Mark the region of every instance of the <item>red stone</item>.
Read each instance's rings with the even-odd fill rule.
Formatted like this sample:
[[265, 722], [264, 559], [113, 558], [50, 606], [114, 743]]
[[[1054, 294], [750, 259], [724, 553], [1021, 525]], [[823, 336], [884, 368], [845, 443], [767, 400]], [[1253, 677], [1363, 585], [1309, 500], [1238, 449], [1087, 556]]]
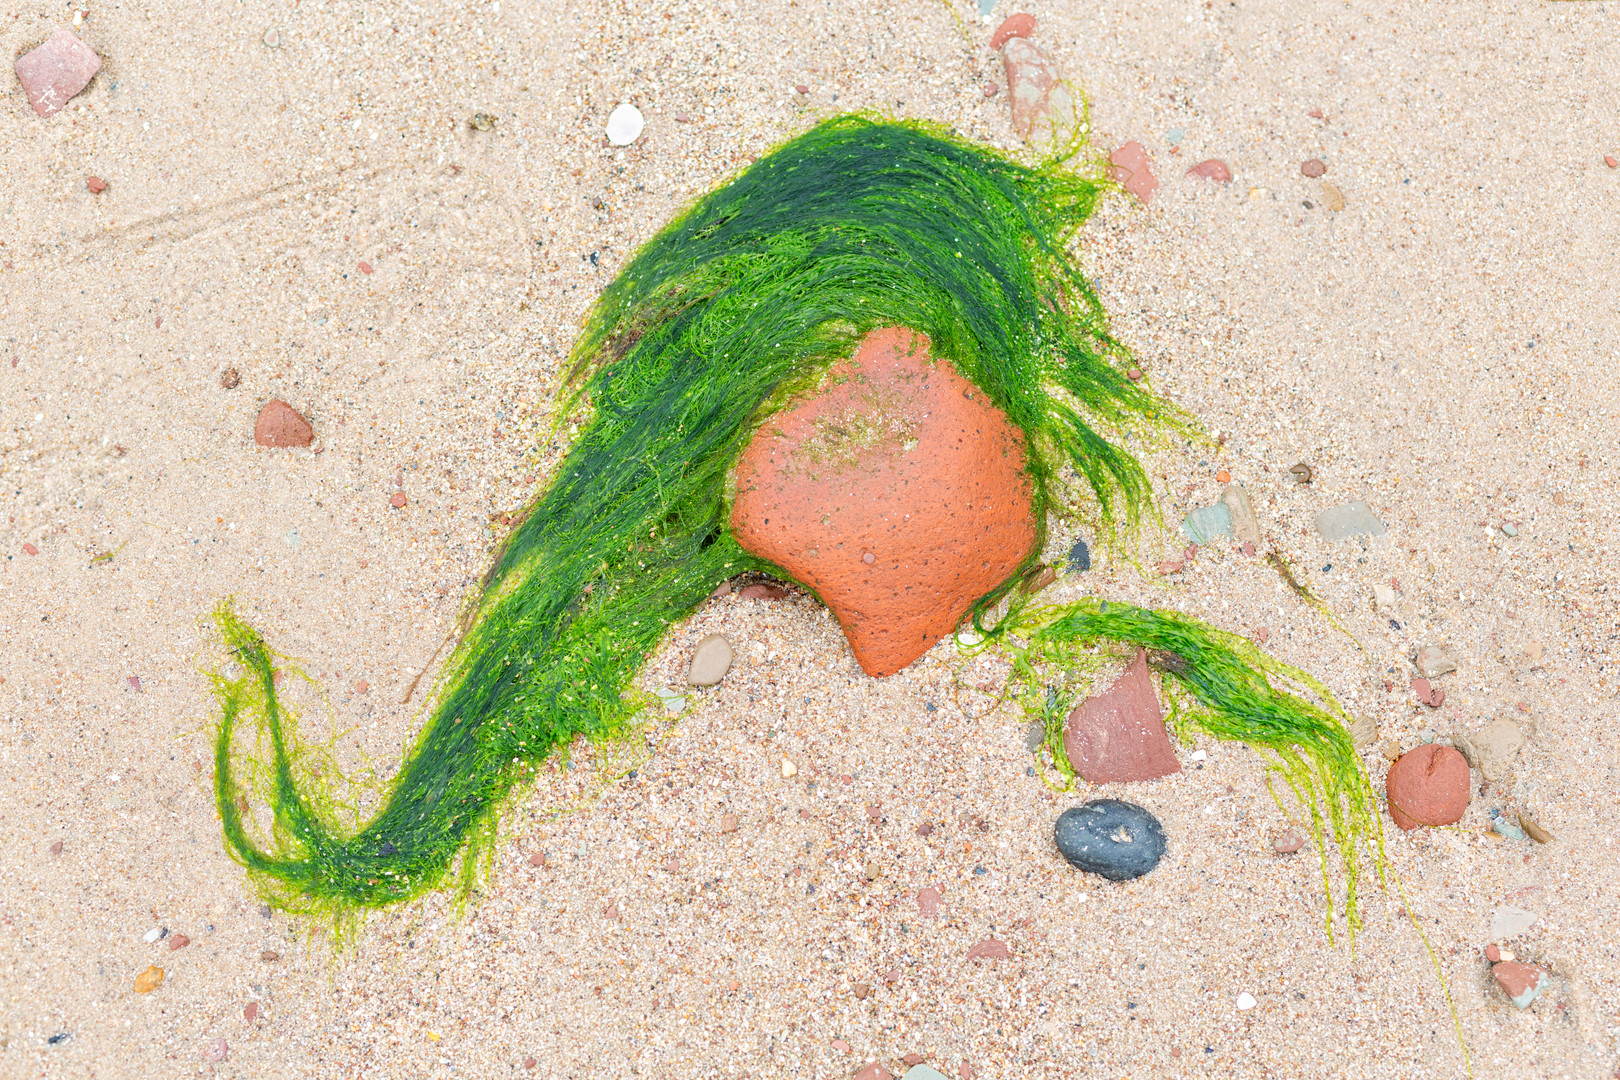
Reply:
[[259, 1010], [259, 1004], [256, 1002], [250, 1002], [244, 1009], [243, 1013], [245, 1020], [252, 1021], [257, 1018]]
[[1327, 170], [1325, 164], [1317, 159], [1311, 159], [1302, 163], [1301, 167], [1301, 171], [1303, 175], [1309, 178], [1318, 178], [1324, 175]]
[[939, 913], [941, 900], [941, 896], [938, 890], [932, 887], [926, 887], [918, 891], [917, 898], [920, 917], [929, 918], [936, 917]]
[[373, 267], [367, 262], [362, 261], [358, 263], [358, 268], [360, 272], [366, 275], [369, 275], [373, 273]]
[[1610, 168], [1620, 168], [1620, 160], [1611, 155], [1606, 155], [1604, 159], [1606, 165]]
[[1152, 171], [1150, 158], [1139, 142], [1131, 139], [1110, 154], [1110, 176], [1144, 204], [1150, 202], [1159, 188], [1159, 184]]
[[1470, 797], [1470, 771], [1466, 759], [1453, 747], [1430, 744], [1415, 748], [1400, 757], [1391, 767], [1386, 780], [1386, 789], [1391, 817], [1400, 828], [1410, 831], [1422, 825], [1437, 826], [1452, 824], [1461, 818], [1468, 805]]
[[1185, 176], [1203, 178], [1222, 183], [1229, 183], [1233, 178], [1228, 166], [1222, 161], [1215, 159], [1209, 159], [1193, 166], [1187, 170]]
[[971, 947], [967, 954], [968, 961], [980, 959], [1001, 960], [1011, 959], [1012, 954], [1007, 944], [1000, 940], [992, 938], [983, 941]]
[[285, 447], [307, 447], [313, 442], [313, 430], [308, 421], [283, 400], [273, 399], [262, 408], [255, 425], [254, 434], [256, 443], [261, 446], [276, 448]]
[[394, 492], [390, 497], [389, 501], [391, 506], [397, 509], [401, 509], [407, 504], [408, 499], [404, 492]]
[[1010, 577], [1031, 552], [1036, 536], [1021, 434], [989, 399], [944, 361], [931, 361], [928, 338], [900, 326], [869, 333], [851, 360], [834, 366], [818, 392], [771, 418], [743, 452], [736, 467], [737, 491], [731, 522], [739, 544], [814, 590], [838, 619], [863, 670], [876, 677], [897, 673], [953, 630], [973, 602]]
[[1518, 998], [1536, 985], [1544, 976], [1544, 970], [1536, 965], [1513, 961], [1503, 961], [1493, 965], [1492, 972], [1496, 980], [1509, 998]]
[[44, 43], [19, 57], [15, 63], [15, 71], [35, 112], [42, 117], [50, 117], [64, 108], [68, 101], [84, 89], [102, 66], [99, 56], [79, 38], [67, 30], [56, 29]]
[[1304, 846], [1304, 839], [1298, 833], [1290, 832], [1276, 839], [1273, 845], [1274, 851], [1280, 854], [1290, 854], [1298, 852]]
[[917, 1065], [922, 1064], [927, 1060], [925, 1056], [919, 1053], [912, 1052], [905, 1055], [901, 1059], [903, 1063], [909, 1067], [913, 1067]]
[[1501, 956], [1499, 946], [1495, 944], [1490, 944], [1485, 947], [1484, 954], [1487, 960], [1493, 964], [1501, 960]]
[[1106, 690], [1085, 700], [1070, 713], [1064, 732], [1064, 749], [1072, 766], [1086, 780], [1093, 783], [1148, 780], [1180, 772], [1180, 766], [1166, 734], [1161, 708], [1143, 650], [1139, 651], [1124, 673]]
[[893, 1074], [881, 1065], [873, 1062], [856, 1074], [855, 1080], [894, 1080]]
[[1033, 16], [1026, 13], [1019, 13], [1011, 16], [1003, 21], [991, 37], [989, 44], [991, 50], [999, 51], [1006, 42], [1013, 38], [1029, 38], [1034, 35], [1036, 28], [1036, 21]]
[[171, 936], [168, 941], [168, 946], [171, 951], [176, 951], [189, 945], [190, 941], [189, 937], [183, 934], [178, 933]]
[[100, 194], [106, 191], [108, 186], [106, 182], [100, 178], [95, 176], [89, 176], [86, 181], [86, 186], [89, 192], [93, 194]]
[[38, 550], [36, 546], [30, 542], [23, 542], [22, 549], [24, 553], [30, 556], [38, 556]]
[[789, 595], [788, 591], [780, 586], [765, 584], [752, 584], [744, 587], [737, 592], [741, 599], [755, 599], [771, 601], [786, 599]]

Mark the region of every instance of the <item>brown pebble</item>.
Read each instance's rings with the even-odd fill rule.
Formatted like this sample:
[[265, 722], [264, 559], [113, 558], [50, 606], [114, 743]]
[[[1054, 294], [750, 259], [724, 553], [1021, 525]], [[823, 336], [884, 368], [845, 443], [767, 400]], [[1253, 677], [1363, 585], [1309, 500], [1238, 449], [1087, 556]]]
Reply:
[[1033, 36], [1036, 30], [1036, 19], [1027, 13], [1018, 13], [1007, 18], [998, 27], [990, 39], [989, 48], [993, 51], [999, 51], [1006, 42], [1013, 38], [1028, 38]]
[[134, 992], [144, 994], [154, 991], [161, 986], [164, 976], [164, 969], [155, 965], [151, 965], [144, 971], [137, 975], [134, 981]]
[[536, 867], [544, 867], [546, 864], [546, 857], [544, 853], [536, 853], [529, 856], [528, 861], [531, 866]]
[[1056, 582], [1057, 576], [1056, 572], [1051, 566], [1039, 566], [1029, 571], [1020, 587], [1020, 591], [1026, 595], [1034, 596]]
[[964, 1061], [959, 1065], [958, 1072], [959, 1080], [971, 1080], [974, 1075], [974, 1071], [972, 1067], [968, 1062]]
[[681, 867], [681, 863], [678, 857], [672, 856], [664, 863], [664, 868], [667, 872], [674, 873], [679, 871]]
[[926, 1061], [926, 1057], [922, 1054], [913, 1052], [905, 1055], [901, 1059], [903, 1063], [909, 1067], [913, 1067], [921, 1064]]
[[999, 960], [1006, 960], [1011, 958], [1012, 954], [1008, 945], [1000, 940], [992, 938], [980, 942], [971, 947], [966, 955], [969, 961], [980, 959]]
[[191, 940], [185, 934], [177, 933], [168, 938], [168, 946], [171, 951], [176, 951], [189, 945]]
[[1323, 112], [1320, 108], [1314, 108], [1308, 111], [1307, 115], [1312, 118], [1320, 120], [1326, 119]]
[[39, 552], [36, 546], [30, 542], [23, 542], [22, 549], [24, 553], [30, 556], [37, 556]]
[[795, 87], [796, 92], [800, 95], [809, 95], [809, 87], [805, 84], [797, 84]]
[[783, 600], [789, 596], [788, 590], [779, 586], [761, 583], [746, 586], [737, 591], [741, 599], [755, 599], [771, 601]]
[[268, 963], [279, 961], [279, 955], [276, 951], [270, 950], [265, 950], [260, 953], [260, 961]]
[[1301, 462], [1291, 467], [1289, 471], [1297, 483], [1302, 484], [1310, 483], [1313, 478], [1313, 471], [1308, 464]]
[[[1517, 816], [1519, 825], [1532, 840], [1539, 844], [1547, 844], [1557, 838], [1524, 812], [1519, 812]], [[60, 844], [54, 846], [59, 849]]]
[[254, 1021], [258, 1017], [259, 1011], [259, 1006], [258, 1002], [249, 1002], [243, 1010], [244, 1019], [248, 1021]]
[[365, 275], [369, 275], [373, 273], [373, 267], [366, 262], [362, 261], [358, 263], [358, 270]]
[[389, 501], [391, 506], [397, 509], [405, 507], [408, 500], [404, 492], [395, 492], [390, 497]]
[[1610, 168], [1615, 168], [1620, 167], [1620, 159], [1618, 159], [1612, 155], [1606, 155], [1604, 159], [1606, 165]]
[[615, 900], [607, 906], [604, 911], [604, 918], [613, 921], [619, 920], [621, 916]]
[[865, 810], [868, 817], [874, 821], [880, 820], [882, 815], [881, 807], [877, 805], [866, 806]]
[[254, 431], [255, 441], [258, 445], [272, 448], [293, 447], [298, 448], [307, 447], [313, 442], [313, 430], [308, 421], [288, 404], [280, 399], [271, 399], [262, 409], [256, 421]]
[[1484, 953], [1487, 960], [1493, 964], [1498, 962], [1502, 959], [1499, 946], [1495, 944], [1491, 944], [1486, 946]]
[[875, 861], [867, 861], [864, 866], [864, 876], [869, 881], [874, 881], [881, 877], [883, 872], [881, 865]]
[[916, 832], [919, 837], [926, 837], [932, 834], [933, 828], [932, 823], [925, 822], [917, 826]]
[[998, 91], [998, 85], [992, 82], [984, 84], [983, 91], [985, 98], [994, 97]]
[[1224, 162], [1217, 159], [1208, 159], [1189, 168], [1185, 176], [1202, 178], [1221, 183], [1229, 183], [1233, 178], [1229, 168]]
[[107, 190], [108, 186], [107, 182], [96, 176], [91, 175], [86, 179], [86, 187], [90, 193], [99, 195]]
[[1303, 175], [1310, 178], [1319, 178], [1324, 175], [1327, 170], [1325, 164], [1321, 161], [1317, 159], [1311, 159], [1302, 163], [1300, 168]]
[[1411, 830], [1423, 825], [1432, 826], [1450, 825], [1461, 819], [1470, 800], [1471, 778], [1468, 763], [1461, 753], [1452, 747], [1429, 743], [1405, 753], [1391, 767], [1386, 780], [1386, 790], [1391, 817], [1401, 829]]
[[674, 119], [679, 123], [689, 123], [693, 122], [692, 116], [683, 111], [681, 112], [677, 112]]
[[360, 680], [355, 684], [354, 689], [357, 694], [366, 694], [369, 689], [369, 683], [364, 680]]
[[929, 918], [935, 917], [940, 913], [941, 895], [937, 889], [930, 886], [919, 890], [917, 896], [919, 913], [922, 917]]
[[220, 382], [221, 387], [228, 390], [233, 389], [240, 385], [241, 378], [236, 368], [230, 368], [221, 373]]
[[856, 982], [853, 986], [853, 992], [857, 999], [863, 1000], [867, 998], [871, 991], [871, 985], [867, 982]]
[[1126, 374], [1128, 379], [1134, 382], [1144, 379], [1144, 373], [1138, 368], [1133, 366], [1127, 370]]
[[524, 1068], [533, 1071], [537, 1066], [537, 1062], [535, 1058], [531, 1057], [526, 1057], [524, 1061]]
[[57, 856], [62, 854], [64, 846], [62, 841], [56, 841], [51, 844], [49, 848], [50, 855]]
[[1289, 832], [1275, 840], [1273, 846], [1275, 852], [1279, 854], [1291, 854], [1299, 851], [1304, 844], [1304, 839], [1298, 833]]
[[734, 813], [726, 813], [722, 815], [720, 830], [723, 833], [733, 833], [739, 830], [739, 821], [738, 816]]

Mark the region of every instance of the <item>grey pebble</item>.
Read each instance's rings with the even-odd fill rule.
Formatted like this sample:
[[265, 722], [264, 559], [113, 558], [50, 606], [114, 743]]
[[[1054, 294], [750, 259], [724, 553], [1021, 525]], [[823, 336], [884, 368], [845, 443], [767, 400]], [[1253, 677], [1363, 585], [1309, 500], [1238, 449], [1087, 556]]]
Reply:
[[1228, 484], [1223, 489], [1221, 502], [1228, 510], [1231, 521], [1232, 533], [1238, 541], [1254, 544], [1260, 543], [1260, 528], [1252, 503], [1245, 489], [1235, 484]]
[[1054, 840], [1061, 853], [1075, 867], [1114, 881], [1130, 880], [1145, 875], [1156, 867], [1166, 850], [1166, 838], [1160, 822], [1145, 808], [1122, 800], [1100, 799], [1070, 808], [1059, 817], [1054, 829]]
[[694, 648], [688, 672], [688, 683], [695, 686], [710, 686], [718, 684], [728, 672], [733, 663], [733, 650], [730, 642], [723, 634], [709, 634], [699, 640]]
[[1341, 506], [1324, 509], [1315, 515], [1315, 525], [1320, 535], [1328, 541], [1339, 541], [1362, 535], [1383, 535], [1386, 531], [1384, 524], [1373, 512], [1366, 502], [1358, 500]]
[[1495, 942], [1507, 941], [1523, 933], [1537, 922], [1538, 916], [1533, 913], [1511, 905], [1506, 905], [1494, 910], [1489, 939]]
[[1468, 760], [1469, 764], [1478, 769], [1485, 781], [1494, 782], [1504, 775], [1513, 762], [1524, 741], [1523, 733], [1518, 724], [1510, 720], [1498, 719], [1487, 724], [1477, 731], [1465, 736], [1456, 736], [1452, 743]]
[[1077, 539], [1072, 546], [1068, 554], [1067, 563], [1068, 569], [1071, 573], [1089, 571], [1091, 567], [1091, 556], [1086, 542], [1082, 539]]
[[1433, 679], [1441, 675], [1457, 671], [1457, 665], [1444, 650], [1436, 646], [1424, 646], [1415, 652], [1414, 663], [1420, 673], [1426, 678]]
[[1039, 721], [1032, 721], [1025, 726], [1024, 737], [1024, 744], [1027, 752], [1033, 754], [1039, 750], [1046, 736], [1045, 726]]

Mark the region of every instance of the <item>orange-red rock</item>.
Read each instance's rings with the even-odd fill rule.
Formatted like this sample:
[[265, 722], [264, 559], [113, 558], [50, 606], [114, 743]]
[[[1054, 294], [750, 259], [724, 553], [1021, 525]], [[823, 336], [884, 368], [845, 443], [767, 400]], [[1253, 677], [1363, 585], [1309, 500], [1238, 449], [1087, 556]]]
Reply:
[[1153, 172], [1151, 159], [1139, 142], [1131, 139], [1111, 153], [1109, 173], [1114, 180], [1145, 204], [1151, 201], [1159, 188], [1159, 183]]
[[288, 404], [280, 399], [273, 399], [262, 408], [255, 425], [254, 434], [256, 443], [261, 446], [272, 447], [308, 447], [313, 439], [313, 430], [308, 421]]
[[1032, 38], [1036, 29], [1036, 19], [1027, 13], [1018, 13], [1007, 18], [998, 27], [990, 39], [989, 48], [993, 51], [1000, 50], [1007, 41], [1015, 37], [1022, 38]]
[[1391, 767], [1386, 780], [1386, 789], [1391, 817], [1400, 828], [1410, 831], [1422, 825], [1433, 826], [1450, 825], [1461, 818], [1469, 803], [1471, 779], [1469, 765], [1461, 753], [1452, 747], [1427, 743], [1401, 756]]
[[1180, 772], [1180, 766], [1166, 734], [1162, 712], [1143, 651], [1139, 651], [1124, 673], [1106, 690], [1085, 700], [1071, 712], [1064, 730], [1064, 748], [1071, 765], [1086, 780], [1095, 783], [1148, 780]]
[[953, 630], [974, 601], [1011, 576], [1030, 553], [1036, 537], [1031, 485], [1024, 473], [1023, 437], [986, 395], [929, 353], [929, 339], [903, 327], [890, 327], [869, 333], [851, 360], [835, 365], [816, 393], [770, 418], [738, 459], [732, 525], [738, 543], [816, 591], [839, 621], [863, 670], [874, 676], [893, 675]]

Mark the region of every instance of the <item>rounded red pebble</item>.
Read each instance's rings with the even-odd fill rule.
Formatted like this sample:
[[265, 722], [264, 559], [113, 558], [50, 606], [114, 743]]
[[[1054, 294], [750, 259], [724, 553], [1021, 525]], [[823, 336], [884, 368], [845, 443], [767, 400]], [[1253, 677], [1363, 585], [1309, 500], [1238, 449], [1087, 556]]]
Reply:
[[801, 95], [809, 95], [809, 87], [804, 84], [799, 84], [795, 86], [796, 92]]
[[359, 271], [364, 274], [369, 275], [373, 273], [373, 267], [366, 262], [362, 261], [358, 265]]
[[1233, 178], [1228, 166], [1222, 161], [1215, 159], [1208, 159], [1189, 168], [1185, 176], [1202, 178], [1222, 183], [1229, 183]]
[[1318, 178], [1324, 175], [1327, 170], [1325, 164], [1321, 161], [1317, 159], [1311, 159], [1302, 163], [1301, 168], [1302, 174], [1310, 178]]
[[983, 90], [984, 94], [987, 98], [995, 96], [998, 91], [998, 87], [996, 83], [991, 82], [984, 84]]
[[1620, 159], [1618, 159], [1612, 155], [1606, 155], [1604, 159], [1606, 165], [1610, 168], [1620, 168]]
[[243, 1013], [245, 1020], [252, 1021], [257, 1018], [259, 1010], [259, 1006], [257, 1002], [250, 1002], [244, 1009]]
[[402, 492], [395, 492], [390, 497], [390, 505], [397, 509], [405, 507], [407, 503], [407, 496]]
[[38, 550], [36, 546], [30, 542], [26, 542], [21, 546], [24, 553], [30, 556], [38, 556]]
[[107, 190], [108, 184], [100, 178], [95, 176], [89, 176], [86, 181], [86, 186], [90, 193], [95, 194], [100, 194]]
[[1036, 31], [1036, 22], [1033, 16], [1026, 13], [1019, 13], [1011, 16], [1001, 23], [990, 39], [989, 48], [998, 51], [1011, 38], [1031, 38]]
[[534, 1057], [526, 1057], [524, 1061], [524, 1067], [528, 1070], [532, 1070], [536, 1068], [538, 1063]]
[[1430, 744], [1415, 748], [1400, 757], [1391, 767], [1386, 780], [1386, 789], [1391, 817], [1402, 830], [1412, 830], [1424, 825], [1435, 826], [1448, 825], [1460, 820], [1470, 801], [1471, 776], [1468, 763], [1460, 752], [1449, 746]]
[[308, 421], [283, 400], [273, 399], [263, 407], [256, 421], [254, 432], [255, 442], [261, 446], [276, 448], [287, 447], [307, 447], [313, 442], [313, 430]]

